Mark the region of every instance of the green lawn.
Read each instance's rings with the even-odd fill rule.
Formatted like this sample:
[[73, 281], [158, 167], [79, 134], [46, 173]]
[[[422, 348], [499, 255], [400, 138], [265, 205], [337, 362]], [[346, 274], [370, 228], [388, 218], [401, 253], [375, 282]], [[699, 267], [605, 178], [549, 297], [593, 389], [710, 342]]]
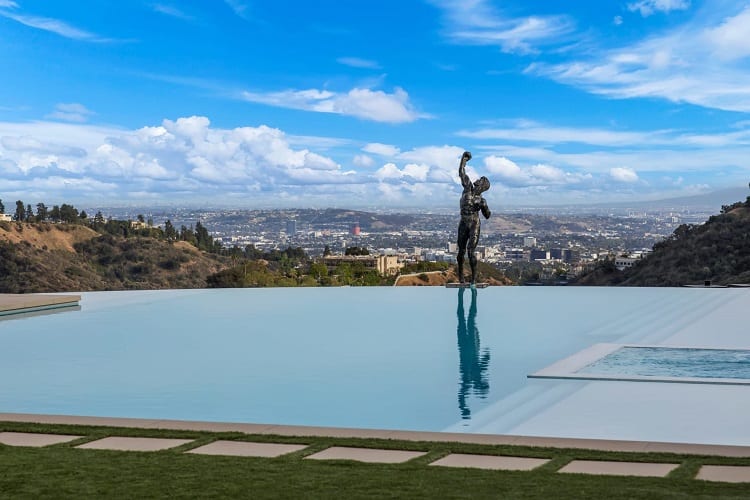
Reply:
[[[750, 465], [750, 459], [686, 456], [671, 454], [620, 453], [581, 450], [364, 439], [298, 437], [77, 426], [0, 423], [0, 431], [60, 433], [86, 436], [78, 441], [42, 448], [25, 448], [0, 445], [0, 498], [121, 497], [232, 497], [267, 498], [498, 498], [595, 498], [599, 499], [634, 498], [750, 498], [750, 484], [713, 483], [692, 479], [701, 464]], [[667, 478], [647, 478], [562, 474], [555, 471], [575, 458], [681, 463]], [[451, 452], [495, 454], [552, 458], [551, 462], [529, 473], [434, 467], [427, 464]], [[274, 459], [191, 455], [182, 452], [218, 439], [308, 444], [308, 449]], [[305, 456], [332, 445], [388, 448], [427, 451], [427, 455], [403, 464], [387, 465], [340, 461], [303, 460]], [[75, 445], [107, 436], [129, 436], [189, 438], [195, 441], [175, 449], [157, 452], [126, 452], [74, 449]]]

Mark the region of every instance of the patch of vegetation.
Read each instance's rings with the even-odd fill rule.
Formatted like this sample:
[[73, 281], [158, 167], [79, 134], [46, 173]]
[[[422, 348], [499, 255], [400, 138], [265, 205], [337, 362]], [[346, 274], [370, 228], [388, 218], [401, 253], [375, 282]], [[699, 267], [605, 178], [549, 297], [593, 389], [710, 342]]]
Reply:
[[[7, 497], [101, 498], [122, 496], [126, 484], [128, 497], [160, 497], [345, 498], [569, 498], [573, 499], [590, 498], [626, 499], [641, 498], [747, 498], [747, 484], [695, 481], [694, 476], [701, 464], [750, 465], [750, 459], [679, 455], [664, 453], [632, 453], [460, 443], [347, 438], [250, 435], [237, 432], [214, 433], [210, 432], [15, 423], [0, 423], [0, 431], [56, 433], [84, 436], [76, 441], [40, 448], [0, 446], [0, 492]], [[681, 465], [665, 478], [605, 476], [557, 473], [558, 469], [574, 459], [675, 463]], [[431, 462], [450, 453], [464, 453], [549, 458], [548, 464], [531, 471], [509, 471], [429, 466]], [[304, 444], [306, 449], [276, 458], [264, 458], [198, 455], [184, 452], [219, 439], [226, 440]], [[401, 464], [377, 464], [346, 461], [317, 461], [304, 458], [331, 446], [343, 446], [422, 451], [426, 455]], [[74, 449], [76, 445], [108, 436], [157, 437], [191, 439], [191, 443], [161, 452], [131, 452]]]

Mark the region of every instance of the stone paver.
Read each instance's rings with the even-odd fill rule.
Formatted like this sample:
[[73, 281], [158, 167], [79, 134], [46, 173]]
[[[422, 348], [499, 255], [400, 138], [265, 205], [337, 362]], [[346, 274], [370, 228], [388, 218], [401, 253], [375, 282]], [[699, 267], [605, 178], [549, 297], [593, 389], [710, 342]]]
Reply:
[[633, 476], [664, 477], [680, 464], [649, 463], [635, 462], [590, 461], [588, 460], [574, 460], [560, 469], [558, 472], [569, 473], [580, 473], [602, 475], [610, 475]]
[[107, 437], [77, 446], [77, 448], [90, 449], [130, 451], [157, 451], [175, 447], [193, 441], [189, 439], [141, 438], [143, 437]]
[[209, 455], [243, 456], [252, 457], [276, 457], [301, 450], [307, 447], [307, 445], [264, 443], [233, 441], [227, 441], [219, 440], [197, 448], [188, 451], [187, 453]]
[[531, 470], [548, 462], [549, 459], [530, 458], [524, 457], [500, 456], [461, 454], [450, 454], [446, 456], [430, 464], [430, 465], [451, 467], [462, 467], [501, 470]]
[[711, 481], [730, 482], [750, 482], [750, 466], [729, 466], [703, 465], [696, 476], [696, 479]]
[[81, 438], [83, 436], [67, 435], [12, 432], [0, 432], [0, 443], [7, 445], [14, 446], [39, 447], [68, 442]]
[[402, 463], [425, 454], [427, 452], [391, 450], [362, 448], [344, 447], [333, 446], [322, 451], [306, 457], [306, 459], [327, 460], [332, 460], [339, 459], [375, 463]]

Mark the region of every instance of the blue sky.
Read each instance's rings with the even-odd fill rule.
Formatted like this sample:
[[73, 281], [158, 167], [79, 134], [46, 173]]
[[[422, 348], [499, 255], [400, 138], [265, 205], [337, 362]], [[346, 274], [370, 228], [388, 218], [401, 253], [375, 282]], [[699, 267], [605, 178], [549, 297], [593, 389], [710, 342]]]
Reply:
[[72, 202], [89, 206], [182, 204], [243, 207], [423, 207], [456, 205], [460, 191], [456, 168], [463, 149], [473, 151], [470, 176], [486, 175], [493, 184], [486, 197], [492, 207], [645, 200], [688, 195], [747, 184], [750, 178], [750, 2], [719, 0], [583, 0], [572, 2], [521, 0], [329, 1], [179, 0], [0, 0], [0, 197], [7, 206], [19, 198], [28, 204]]

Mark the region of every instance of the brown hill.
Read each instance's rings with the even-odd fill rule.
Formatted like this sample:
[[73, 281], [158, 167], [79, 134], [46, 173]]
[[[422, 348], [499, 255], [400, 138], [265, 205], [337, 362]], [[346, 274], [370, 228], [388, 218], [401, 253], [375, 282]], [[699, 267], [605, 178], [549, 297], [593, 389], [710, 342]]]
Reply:
[[[395, 286], [443, 286], [447, 283], [458, 282], [455, 266], [449, 269], [444, 271], [431, 271], [420, 273], [405, 275], [398, 277]], [[506, 286], [515, 284], [511, 280], [488, 264], [479, 262], [478, 270], [478, 282], [486, 282], [493, 286]]]
[[169, 242], [152, 237], [134, 236], [129, 237], [102, 235], [84, 226], [63, 224], [0, 223], [0, 293], [18, 293], [106, 290], [180, 288], [201, 288], [207, 286], [207, 277], [229, 266], [229, 258], [203, 252], [186, 242]]

